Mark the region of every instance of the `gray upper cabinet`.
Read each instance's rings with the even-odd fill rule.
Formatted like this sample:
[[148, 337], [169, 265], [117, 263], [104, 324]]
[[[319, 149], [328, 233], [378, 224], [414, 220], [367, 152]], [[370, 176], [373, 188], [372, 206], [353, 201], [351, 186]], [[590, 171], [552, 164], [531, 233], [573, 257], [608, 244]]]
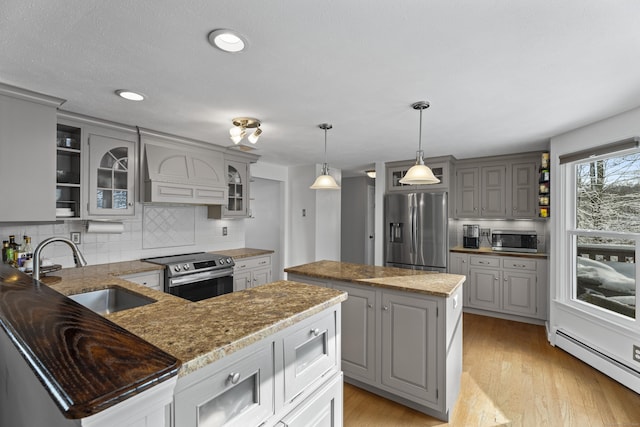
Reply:
[[511, 216], [514, 218], [533, 218], [537, 216], [537, 210], [536, 199], [538, 182], [537, 169], [537, 162], [531, 161], [513, 163], [511, 168], [512, 174], [512, 184], [511, 199], [512, 203], [511, 210]]
[[136, 145], [135, 141], [120, 139], [94, 134], [89, 134], [88, 139], [89, 163], [88, 172], [89, 194], [88, 215], [93, 216], [123, 216], [134, 215], [135, 203], [135, 185]]
[[249, 197], [249, 163], [241, 161], [227, 160], [225, 162], [227, 184], [228, 188], [228, 196], [227, 203], [223, 205], [209, 206], [208, 211], [209, 218], [219, 219], [228, 218], [245, 218], [250, 216]]
[[387, 192], [410, 191], [449, 190], [451, 183], [455, 158], [452, 156], [443, 156], [439, 157], [428, 158], [424, 159], [426, 165], [431, 168], [434, 174], [441, 182], [437, 184], [421, 185], [408, 185], [400, 183], [399, 180], [404, 177], [407, 171], [415, 164], [415, 160], [400, 161], [390, 162], [386, 163], [386, 174]]
[[508, 156], [501, 156], [477, 159], [465, 159], [458, 162], [455, 175], [456, 186], [454, 217], [459, 218], [493, 218], [516, 219], [532, 219], [537, 218], [536, 206], [537, 184], [537, 163], [540, 153], [532, 153], [524, 155]]
[[481, 167], [480, 194], [480, 199], [481, 207], [480, 216], [484, 218], [503, 218], [507, 216], [506, 205], [506, 189], [507, 185], [506, 178], [506, 174], [507, 166], [503, 164], [499, 165], [485, 166]]
[[0, 84], [0, 168], [4, 177], [11, 177], [10, 183], [6, 180], [0, 187], [0, 222], [54, 221], [56, 213], [56, 150], [55, 146], [56, 136], [56, 109], [64, 100], [43, 95], [6, 85]]

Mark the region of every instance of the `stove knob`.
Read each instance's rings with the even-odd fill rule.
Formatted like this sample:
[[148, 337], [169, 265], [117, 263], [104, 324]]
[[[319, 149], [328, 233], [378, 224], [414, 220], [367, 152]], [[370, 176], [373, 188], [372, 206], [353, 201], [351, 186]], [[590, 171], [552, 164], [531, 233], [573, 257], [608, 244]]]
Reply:
[[227, 258], [226, 260], [228, 264], [231, 264], [232, 261], [231, 258]]
[[223, 259], [219, 259], [220, 266], [221, 264], [222, 266], [225, 262], [225, 260]]
[[185, 271], [189, 270], [190, 266], [189, 268], [189, 264], [185, 264], [184, 263], [183, 268]]
[[179, 265], [175, 265], [177, 266], [174, 266], [174, 271], [176, 272], [180, 272], [181, 270], [180, 266]]

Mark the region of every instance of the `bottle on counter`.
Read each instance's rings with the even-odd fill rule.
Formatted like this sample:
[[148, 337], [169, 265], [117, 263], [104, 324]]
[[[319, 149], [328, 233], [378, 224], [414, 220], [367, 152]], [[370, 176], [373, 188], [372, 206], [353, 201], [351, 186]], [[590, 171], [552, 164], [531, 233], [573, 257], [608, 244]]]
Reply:
[[9, 242], [6, 240], [3, 241], [2, 252], [2, 262], [5, 263], [7, 262], [7, 253], [6, 253], [9, 246]]
[[25, 235], [24, 238], [24, 250], [26, 258], [29, 259], [33, 257], [33, 249], [31, 243], [31, 237]]
[[15, 259], [19, 246], [15, 241], [15, 235], [10, 235], [9, 238], [9, 246], [6, 252], [7, 256], [5, 257], [7, 258], [6, 263], [11, 265], [15, 265]]

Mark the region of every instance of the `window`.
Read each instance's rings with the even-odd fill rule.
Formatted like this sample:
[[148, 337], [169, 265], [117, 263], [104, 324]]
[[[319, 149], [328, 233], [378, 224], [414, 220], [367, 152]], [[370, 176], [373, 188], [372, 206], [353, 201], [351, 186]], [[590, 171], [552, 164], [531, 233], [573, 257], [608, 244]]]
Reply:
[[576, 304], [600, 315], [615, 320], [636, 320], [637, 263], [640, 240], [640, 152], [636, 150], [631, 153], [617, 153], [579, 160], [573, 164], [573, 180], [575, 187], [573, 227], [568, 230], [574, 264], [570, 299]]

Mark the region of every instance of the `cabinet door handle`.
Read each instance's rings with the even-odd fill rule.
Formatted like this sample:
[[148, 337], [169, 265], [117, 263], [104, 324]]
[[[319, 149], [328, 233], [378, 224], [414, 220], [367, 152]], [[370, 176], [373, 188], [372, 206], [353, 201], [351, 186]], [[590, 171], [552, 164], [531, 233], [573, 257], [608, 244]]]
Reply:
[[383, 310], [386, 311], [390, 310], [389, 309], [389, 307], [385, 305], [384, 307], [383, 305]]
[[373, 308], [373, 305], [371, 304], [366, 305], [369, 307], [367, 308]]
[[497, 281], [499, 280], [498, 277], [494, 277], [494, 280]]
[[240, 378], [240, 373], [238, 372], [231, 372], [228, 377], [228, 381], [233, 384], [237, 384]]
[[311, 329], [310, 332], [313, 336], [318, 336], [320, 332], [319, 328], [313, 328], [315, 329]]

